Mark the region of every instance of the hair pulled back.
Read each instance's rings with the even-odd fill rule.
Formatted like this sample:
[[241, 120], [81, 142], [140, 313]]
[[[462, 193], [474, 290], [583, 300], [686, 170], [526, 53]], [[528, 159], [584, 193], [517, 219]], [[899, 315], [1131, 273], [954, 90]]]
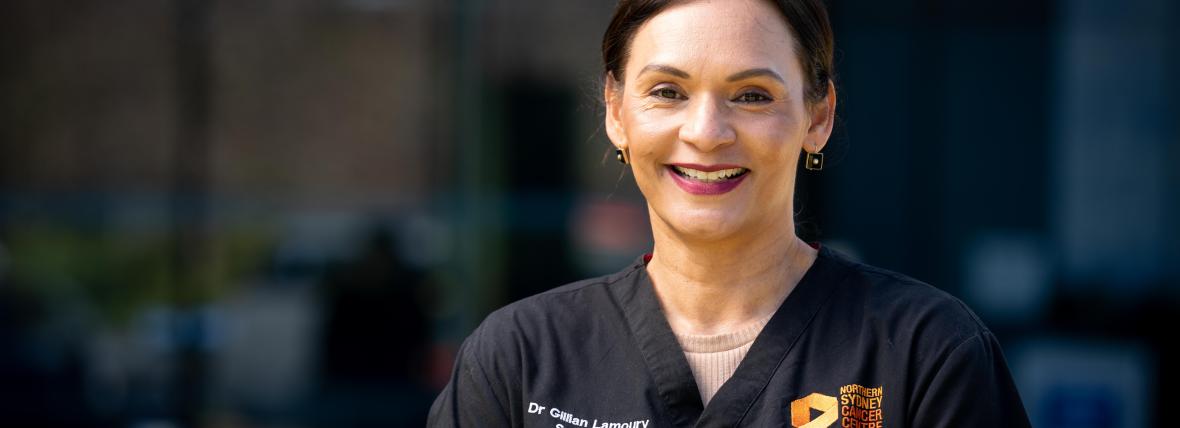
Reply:
[[[834, 78], [833, 61], [834, 39], [826, 8], [821, 0], [767, 0], [774, 4], [784, 17], [795, 40], [795, 49], [805, 76], [805, 100], [810, 103], [822, 100], [827, 94], [828, 82]], [[605, 77], [611, 77], [621, 82], [624, 76], [624, 67], [629, 55], [630, 43], [638, 29], [649, 19], [679, 0], [620, 0], [615, 9], [612, 19], [603, 36], [602, 47]]]

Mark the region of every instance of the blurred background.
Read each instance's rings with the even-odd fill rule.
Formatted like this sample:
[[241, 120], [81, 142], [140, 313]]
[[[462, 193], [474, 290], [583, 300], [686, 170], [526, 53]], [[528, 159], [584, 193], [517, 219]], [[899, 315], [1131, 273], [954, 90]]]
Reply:
[[[92, 427], [308, 427], [423, 426], [428, 405], [447, 380], [456, 347], [489, 311], [513, 300], [574, 280], [617, 270], [651, 248], [645, 206], [630, 177], [614, 160], [601, 128], [599, 43], [614, 1], [470, 0], [6, 0], [0, 11], [0, 425]], [[821, 174], [801, 171], [797, 216], [802, 236], [936, 285], [967, 301], [998, 334], [1036, 427], [1138, 427], [1166, 425], [1176, 392], [1175, 318], [1180, 308], [1180, 5], [1166, 0], [1003, 0], [970, 2], [947, 0], [831, 0], [836, 37], [840, 124]]]

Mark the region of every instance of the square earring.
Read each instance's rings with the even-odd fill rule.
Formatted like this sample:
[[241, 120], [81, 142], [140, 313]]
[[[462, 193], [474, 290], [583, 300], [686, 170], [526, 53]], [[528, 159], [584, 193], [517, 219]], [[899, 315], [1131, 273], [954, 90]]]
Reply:
[[823, 153], [812, 153], [808, 152], [805, 157], [805, 168], [809, 170], [816, 170], [814, 171], [822, 170], [823, 166]]

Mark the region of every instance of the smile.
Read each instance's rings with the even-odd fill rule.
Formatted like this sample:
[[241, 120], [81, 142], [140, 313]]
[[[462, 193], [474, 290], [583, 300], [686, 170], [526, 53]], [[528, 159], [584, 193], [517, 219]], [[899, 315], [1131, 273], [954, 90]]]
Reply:
[[735, 178], [745, 174], [748, 170], [740, 167], [736, 168], [731, 168], [708, 172], [680, 166], [674, 165], [672, 167], [674, 171], [683, 177], [694, 180], [706, 182], [718, 182]]
[[737, 187], [744, 179], [750, 170], [746, 168], [726, 165], [716, 166], [682, 165], [668, 165], [672, 179], [682, 189], [689, 193], [699, 195], [717, 195], [726, 193]]

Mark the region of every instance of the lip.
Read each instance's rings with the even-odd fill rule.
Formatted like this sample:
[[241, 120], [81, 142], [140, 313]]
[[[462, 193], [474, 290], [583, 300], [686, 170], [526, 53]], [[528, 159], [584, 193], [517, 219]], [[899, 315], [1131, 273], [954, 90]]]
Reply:
[[698, 195], [718, 195], [727, 193], [733, 190], [744, 181], [745, 178], [749, 175], [748, 171], [735, 179], [712, 183], [708, 183], [690, 179], [683, 177], [675, 171], [673, 167], [677, 166], [694, 169], [701, 171], [710, 172], [726, 169], [742, 167], [737, 165], [722, 164], [714, 165], [679, 164], [670, 164], [666, 168], [673, 181], [683, 190], [691, 194]]

